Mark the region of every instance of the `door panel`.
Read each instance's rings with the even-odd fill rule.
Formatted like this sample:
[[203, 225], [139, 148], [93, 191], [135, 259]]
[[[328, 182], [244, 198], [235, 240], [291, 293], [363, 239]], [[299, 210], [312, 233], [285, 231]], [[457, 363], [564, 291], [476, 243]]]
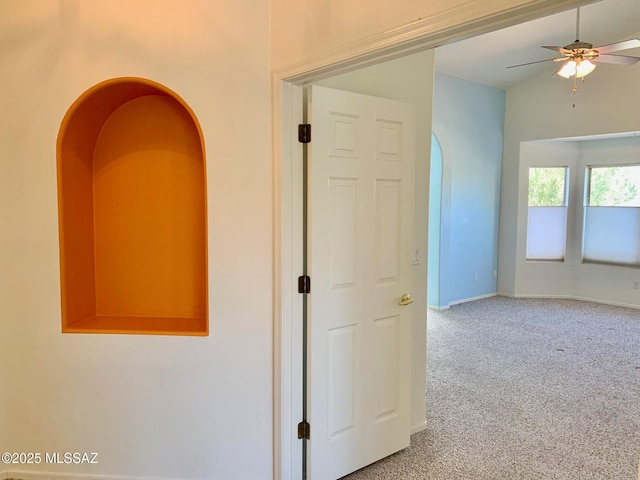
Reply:
[[330, 250], [329, 255], [329, 265], [332, 271], [332, 289], [351, 288], [355, 287], [356, 271], [356, 252], [357, 248], [356, 235], [358, 196], [358, 184], [357, 179], [329, 178], [329, 207], [330, 229], [328, 233]]
[[309, 169], [307, 234], [308, 238], [308, 271], [312, 278], [312, 291], [308, 298], [308, 359], [307, 363], [308, 419], [311, 425], [311, 437], [308, 443], [308, 478], [315, 480], [333, 480], [404, 448], [409, 445], [411, 322], [411, 306], [399, 306], [401, 295], [411, 290], [413, 198], [415, 129], [412, 109], [407, 105], [390, 100], [313, 86], [309, 92], [308, 121], [313, 125], [313, 139], [308, 150]]
[[349, 326], [329, 330], [328, 359], [329, 363], [328, 394], [330, 400], [329, 411], [329, 439], [332, 440], [349, 433], [355, 428], [354, 376], [357, 328], [354, 324]]
[[375, 338], [376, 346], [375, 357], [376, 367], [375, 374], [376, 418], [376, 423], [382, 422], [398, 415], [398, 407], [399, 387], [397, 383], [399, 364], [398, 366], [399, 330], [399, 316], [394, 316], [375, 320]]
[[401, 227], [401, 209], [402, 205], [401, 184], [398, 180], [376, 180], [375, 191], [375, 257], [377, 268], [377, 283], [386, 282], [397, 282], [400, 276], [401, 246], [401, 237], [398, 233]]

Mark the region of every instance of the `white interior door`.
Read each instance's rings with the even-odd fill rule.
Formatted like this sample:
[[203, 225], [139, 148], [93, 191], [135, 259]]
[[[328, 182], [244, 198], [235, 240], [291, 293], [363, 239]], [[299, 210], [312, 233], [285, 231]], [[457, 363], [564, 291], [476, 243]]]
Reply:
[[413, 228], [415, 125], [411, 106], [395, 101], [313, 86], [309, 92], [307, 116], [312, 126], [312, 140], [308, 148], [309, 173], [308, 202], [308, 270], [311, 277], [311, 293], [308, 299], [308, 360], [307, 364], [308, 418], [311, 427], [307, 461], [308, 478], [315, 480], [334, 480], [408, 446], [410, 430], [411, 305], [400, 305], [403, 294], [411, 292]]

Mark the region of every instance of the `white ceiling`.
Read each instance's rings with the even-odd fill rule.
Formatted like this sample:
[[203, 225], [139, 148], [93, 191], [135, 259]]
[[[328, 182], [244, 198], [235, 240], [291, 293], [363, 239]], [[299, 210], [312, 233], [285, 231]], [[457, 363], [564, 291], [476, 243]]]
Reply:
[[[571, 10], [440, 47], [436, 48], [436, 70], [454, 76], [498, 88], [505, 89], [535, 75], [547, 72], [551, 76], [559, 65], [551, 61], [538, 64], [506, 69], [507, 66], [554, 58], [556, 54], [551, 50], [540, 48], [542, 45], [565, 46], [576, 40], [576, 9]], [[612, 43], [631, 38], [640, 38], [640, 0], [603, 0], [580, 7], [580, 40], [598, 46]], [[599, 63], [598, 68], [640, 68], [640, 62], [632, 67]], [[619, 54], [640, 56], [640, 49], [615, 52]]]

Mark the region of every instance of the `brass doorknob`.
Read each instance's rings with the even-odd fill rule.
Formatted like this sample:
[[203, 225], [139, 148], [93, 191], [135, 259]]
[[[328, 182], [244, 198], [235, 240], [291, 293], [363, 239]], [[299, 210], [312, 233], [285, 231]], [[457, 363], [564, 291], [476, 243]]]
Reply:
[[404, 293], [401, 298], [399, 305], [403, 306], [411, 304], [414, 300], [413, 299], [408, 293]]

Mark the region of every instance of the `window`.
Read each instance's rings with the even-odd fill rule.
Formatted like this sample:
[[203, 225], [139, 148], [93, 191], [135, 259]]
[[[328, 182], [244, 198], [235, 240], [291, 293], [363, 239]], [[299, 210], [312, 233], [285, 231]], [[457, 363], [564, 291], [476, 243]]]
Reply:
[[528, 221], [526, 251], [526, 260], [551, 261], [564, 261], [566, 245], [567, 203], [567, 167], [530, 167], [529, 171], [528, 194]]
[[640, 265], [640, 165], [627, 165], [625, 166], [592, 166], [587, 168], [583, 245], [583, 261], [587, 262], [626, 265]]

